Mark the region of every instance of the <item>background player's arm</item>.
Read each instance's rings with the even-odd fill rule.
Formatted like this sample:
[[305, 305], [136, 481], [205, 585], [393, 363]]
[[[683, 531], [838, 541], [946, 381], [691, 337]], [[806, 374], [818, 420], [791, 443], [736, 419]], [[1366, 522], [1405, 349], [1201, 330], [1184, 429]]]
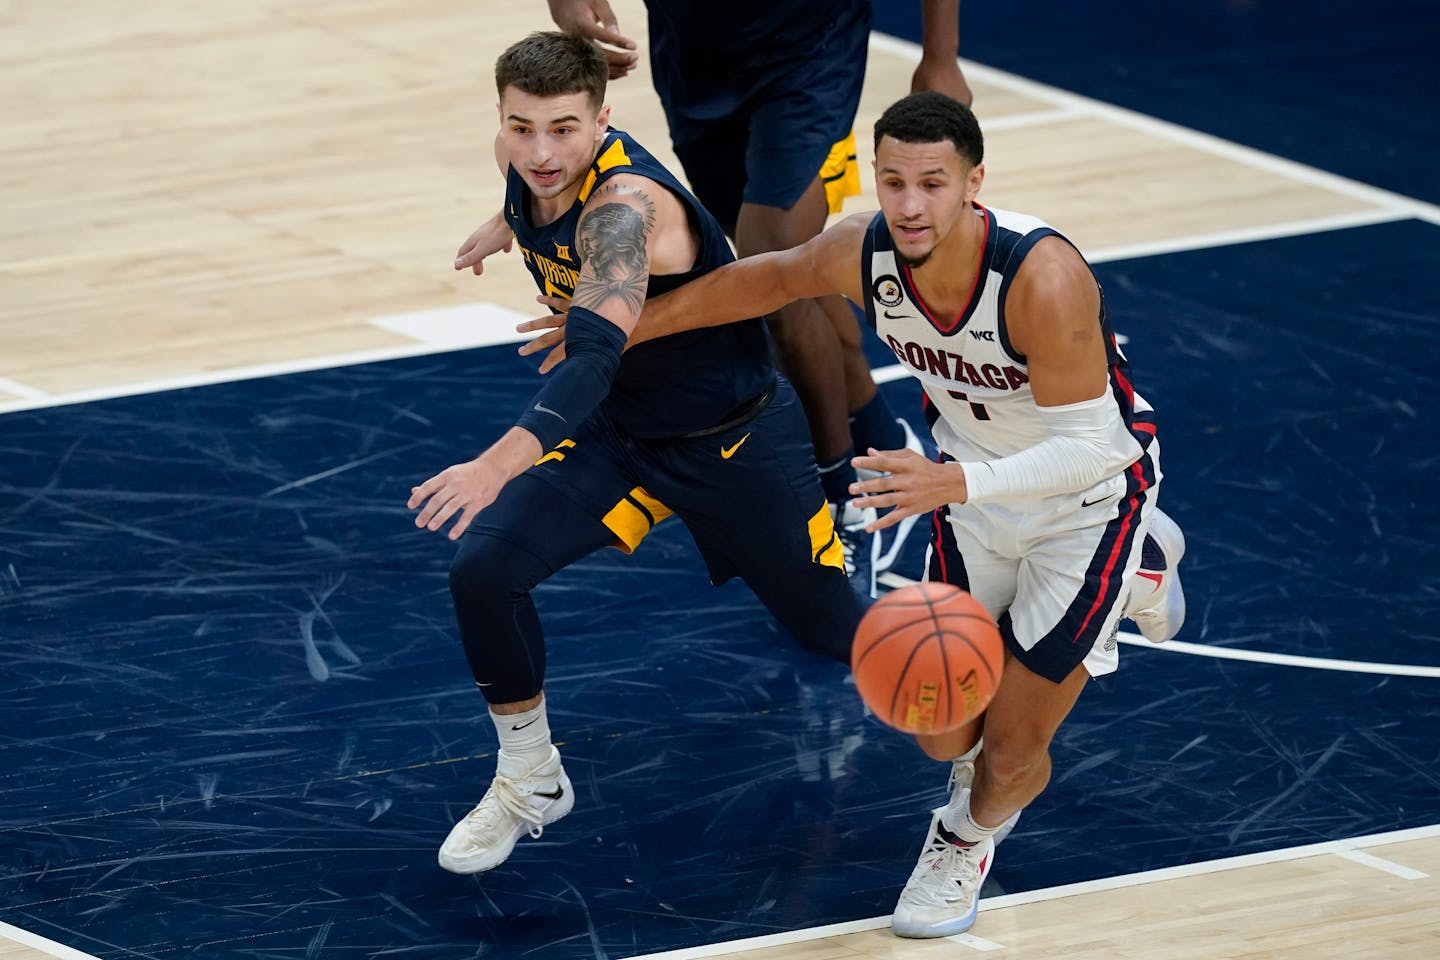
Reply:
[[1062, 239], [1047, 236], [1036, 244], [1017, 272], [1005, 304], [1005, 323], [1016, 352], [1026, 357], [1034, 401], [1050, 432], [1044, 440], [1009, 457], [966, 463], [934, 463], [905, 450], [855, 458], [855, 465], [889, 475], [854, 485], [853, 491], [868, 494], [861, 505], [896, 508], [871, 527], [880, 529], [943, 504], [1024, 499], [1084, 490], [1134, 461], [1141, 451], [1124, 423], [1110, 390], [1107, 356], [1100, 329], [1100, 293], [1094, 277], [1078, 253]]
[[922, 0], [923, 53], [921, 61], [912, 75], [911, 93], [933, 91], [947, 95], [967, 105], [971, 104], [973, 95], [958, 64], [960, 0]]
[[580, 35], [596, 43], [607, 59], [610, 80], [619, 79], [631, 72], [638, 64], [635, 41], [620, 32], [617, 18], [607, 0], [548, 0], [552, 20], [563, 31]]
[[[505, 220], [503, 207], [495, 216], [481, 224], [459, 247], [453, 268], [460, 271], [470, 267], [476, 276], [483, 274], [483, 259], [502, 250], [508, 253], [513, 248], [513, 233]], [[494, 147], [497, 164], [503, 177], [508, 176], [509, 160], [501, 135], [497, 134]]]

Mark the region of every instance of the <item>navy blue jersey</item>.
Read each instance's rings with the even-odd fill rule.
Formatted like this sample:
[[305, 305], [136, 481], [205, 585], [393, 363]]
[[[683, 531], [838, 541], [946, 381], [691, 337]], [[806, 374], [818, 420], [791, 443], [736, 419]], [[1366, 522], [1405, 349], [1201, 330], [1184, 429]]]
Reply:
[[871, 0], [729, 0], [721, 13], [714, 6], [690, 0], [646, 0], [652, 45], [674, 38], [680, 45], [693, 49], [742, 54], [748, 59], [758, 57], [765, 61], [768, 51], [787, 57], [809, 55], [816, 39], [832, 22], [843, 17], [870, 16]]
[[[767, 389], [775, 375], [768, 338], [761, 319], [685, 332], [646, 342], [625, 352], [603, 408], [613, 422], [633, 436], [647, 439], [680, 436], [715, 426]], [[542, 293], [571, 298], [581, 266], [575, 247], [576, 228], [584, 203], [596, 188], [617, 173], [645, 176], [674, 193], [684, 204], [700, 242], [694, 267], [684, 274], [650, 275], [647, 297], [658, 296], [735, 259], [718, 223], [668, 170], [626, 133], [612, 129], [607, 135], [576, 200], [565, 214], [547, 225], [533, 226], [529, 214], [530, 190], [513, 166], [508, 170], [505, 214], [526, 264]]]

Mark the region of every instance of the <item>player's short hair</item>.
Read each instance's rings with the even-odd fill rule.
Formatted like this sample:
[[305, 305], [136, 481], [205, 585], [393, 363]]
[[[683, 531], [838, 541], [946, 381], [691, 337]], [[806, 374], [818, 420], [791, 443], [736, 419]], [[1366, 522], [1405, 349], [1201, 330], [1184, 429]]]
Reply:
[[888, 107], [874, 125], [874, 141], [877, 152], [882, 138], [888, 136], [905, 143], [937, 143], [943, 140], [951, 141], [962, 158], [974, 167], [983, 161], [983, 137], [977, 120], [969, 108], [957, 100], [936, 92], [923, 92], [907, 96]]
[[594, 43], [582, 37], [555, 31], [533, 33], [509, 47], [496, 61], [495, 72], [497, 91], [502, 97], [507, 87], [512, 86], [533, 96], [548, 97], [585, 92], [597, 110], [603, 103], [610, 69], [603, 55]]

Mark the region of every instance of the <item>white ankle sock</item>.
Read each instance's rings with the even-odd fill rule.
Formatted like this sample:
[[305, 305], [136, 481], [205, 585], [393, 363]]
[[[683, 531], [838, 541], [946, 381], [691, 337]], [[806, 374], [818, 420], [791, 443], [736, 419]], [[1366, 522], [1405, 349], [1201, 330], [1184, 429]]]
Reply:
[[536, 707], [520, 713], [500, 715], [491, 711], [490, 715], [499, 739], [499, 753], [497, 766], [508, 775], [522, 775], [545, 761], [550, 756], [551, 736], [544, 699]]
[[947, 810], [942, 818], [944, 825], [956, 837], [967, 845], [973, 845], [995, 835], [1001, 826], [985, 827], [978, 824], [972, 816], [970, 806], [971, 790], [964, 790], [957, 805]]

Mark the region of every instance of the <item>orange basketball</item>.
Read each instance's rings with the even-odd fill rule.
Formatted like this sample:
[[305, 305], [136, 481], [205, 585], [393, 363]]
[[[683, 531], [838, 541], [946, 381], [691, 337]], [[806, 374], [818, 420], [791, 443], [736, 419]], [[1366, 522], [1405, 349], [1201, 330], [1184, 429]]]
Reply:
[[858, 626], [852, 650], [852, 669], [859, 694], [873, 713], [886, 724], [908, 733], [942, 733], [959, 727], [983, 713], [997, 689], [1004, 660], [1004, 647], [996, 622], [973, 596], [953, 585], [927, 582], [903, 587], [884, 595], [867, 611]]

